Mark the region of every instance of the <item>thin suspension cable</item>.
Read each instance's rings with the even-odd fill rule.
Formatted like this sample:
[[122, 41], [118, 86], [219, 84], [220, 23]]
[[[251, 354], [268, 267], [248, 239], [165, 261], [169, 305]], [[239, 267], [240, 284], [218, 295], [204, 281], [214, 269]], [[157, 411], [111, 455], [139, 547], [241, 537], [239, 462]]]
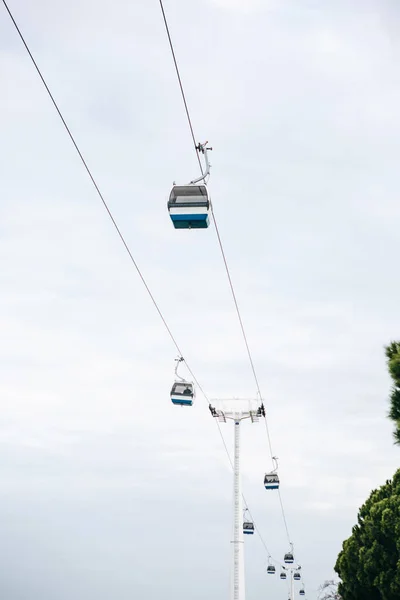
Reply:
[[[260, 386], [249, 345], [241, 314], [238, 303], [229, 268], [220, 233], [212, 204], [211, 205], [211, 211], [215, 226], [216, 233], [224, 265], [232, 295], [242, 334], [245, 344], [249, 360], [256, 385], [257, 391], [261, 402], [263, 402]], [[272, 460], [273, 454], [271, 440], [267, 420], [265, 416], [265, 422], [270, 453]]]
[[[180, 356], [184, 356], [169, 326], [145, 279], [137, 263], [134, 258], [128, 245], [88, 165], [61, 111], [28, 45], [6, 1], [7, 0], [3, 0], [3, 4], [41, 80], [46, 90], [79, 157], [111, 221], [129, 257], [137, 272], [171, 339]], [[193, 379], [209, 405], [209, 400], [204, 390], [187, 362], [185, 361], [186, 366]], [[188, 109], [175, 58], [174, 56], [175, 63], [187, 114], [194, 143], [195, 139]], [[229, 461], [233, 469], [233, 463], [219, 423], [215, 421]], [[258, 529], [256, 527], [259, 536], [269, 555], [267, 547]], [[165, 22], [172, 52], [173, 49], [166, 20]], [[165, 14], [160, 0], [161, 6], [165, 20]], [[199, 158], [200, 168], [203, 174], [201, 162]], [[246, 501], [243, 494], [244, 503], [248, 506]]]
[[248, 356], [253, 374], [256, 384], [258, 393], [261, 400], [261, 394], [260, 387], [249, 346], [246, 333], [244, 327], [235, 292], [226, 257], [214, 212], [212, 204], [211, 206], [211, 210], [214, 222], [219, 245], [221, 252], [232, 295], [240, 325]]
[[[278, 490], [278, 494], [281, 510], [283, 520], [285, 529], [286, 530], [286, 534], [289, 544], [291, 544], [291, 538], [289, 532], [286, 516], [281, 494], [281, 490], [279, 488]], [[271, 444], [268, 426], [268, 422], [265, 416], [264, 419], [268, 440], [271, 453], [272, 454]]]
[[180, 74], [173, 45], [165, 12], [162, 0], [159, 0], [165, 27], [168, 38], [177, 76], [182, 97], [189, 126], [197, 158], [202, 175], [204, 175], [203, 169], [198, 151], [197, 150], [197, 146], [191, 119], [185, 94]]
[[281, 564], [281, 563], [272, 557], [270, 552], [264, 539], [254, 519], [243, 494], [242, 495], [244, 505], [249, 514], [250, 518], [250, 519], [253, 523], [255, 531], [256, 531], [267, 554], [269, 559], [270, 559], [277, 564]]
[[[243, 323], [236, 296], [226, 257], [214, 212], [212, 202], [211, 204], [211, 211], [214, 222], [218, 240], [229, 283], [241, 329], [251, 367], [256, 384], [257, 389], [261, 402], [263, 401], [260, 387], [254, 364]], [[166, 15], [162, 0], [159, 1], [160, 6], [167, 35], [175, 68], [188, 122], [200, 169], [203, 176], [203, 169], [197, 149], [196, 139], [189, 110], [177, 61]], [[271, 459], [273, 455], [271, 440], [267, 420], [264, 416]]]
[[[263, 399], [258, 379], [248, 341], [242, 318], [237, 299], [226, 256], [212, 204], [211, 205], [211, 210], [220, 249], [228, 280], [241, 329], [247, 352], [257, 389], [258, 394], [261, 402], [263, 402]], [[282, 516], [287, 537], [289, 544], [292, 543], [288, 527], [287, 520], [280, 490], [278, 490], [280, 504]], [[271, 439], [266, 415], [264, 415], [264, 420], [270, 454], [272, 460], [273, 454]]]
[[[241, 329], [252, 371], [256, 385], [258, 394], [261, 402], [263, 402], [261, 390], [254, 363], [247, 338], [237, 299], [223, 245], [213, 207], [211, 202], [211, 211], [214, 222], [219, 245], [230, 287]], [[204, 174], [198, 151], [196, 147], [196, 140], [188, 106], [176, 57], [162, 0], [159, 0], [161, 10], [167, 35], [175, 68], [180, 89], [190, 130], [202, 176]], [[279, 491], [279, 496], [282, 515], [289, 543], [291, 543], [286, 517], [280, 493]], [[272, 461], [273, 453], [271, 439], [269, 431], [268, 422], [264, 414], [264, 419], [266, 430], [269, 449]], [[229, 460], [233, 468], [233, 466], [219, 423], [217, 423], [220, 435], [228, 455]]]
[[[166, 320], [139, 267], [105, 199], [75, 139], [38, 65], [18, 25], [6, 1], [2, 1], [14, 26], [37, 72], [66, 131], [97, 193], [123, 245], [143, 284], [166, 329], [172, 341], [180, 356], [183, 356], [181, 349]], [[208, 402], [208, 398], [198, 380], [187, 362], [185, 361], [187, 368], [200, 391]]]
[[278, 489], [278, 494], [281, 508], [282, 514], [283, 519], [287, 537], [289, 544], [293, 543], [291, 541], [291, 540], [287, 523], [286, 516], [283, 504], [281, 493], [280, 489]]
[[[102, 193], [73, 135], [30, 49], [6, 1], [2, 1], [16, 30], [43, 84], [82, 163], [117, 233], [148, 294], [180, 356], [184, 356], [166, 320], [147, 283]], [[163, 5], [161, 0], [159, 0], [164, 20], [177, 74], [192, 137], [195, 146], [196, 148], [196, 141], [190, 116], [171, 39]], [[241, 318], [221, 241], [216, 222], [214, 212], [213, 215], [214, 220], [220, 245], [239, 318], [260, 397], [261, 395], [256, 374], [248, 345], [246, 336]], [[208, 403], [209, 401], [207, 396], [195, 375], [189, 365], [185, 361], [187, 368], [200, 391]], [[233, 465], [222, 431], [218, 422], [216, 422], [218, 429], [220, 435], [231, 466]], [[255, 527], [262, 542], [269, 556], [271, 556], [258, 528]], [[196, 149], [196, 154], [202, 174], [204, 173], [198, 153]], [[289, 535], [285, 516], [284, 517], [288, 539]], [[281, 497], [279, 494], [282, 510], [284, 515]], [[268, 432], [268, 438], [271, 449], [270, 436]], [[268, 431], [267, 421], [265, 420], [266, 426]]]
[[[127, 253], [139, 276], [167, 331], [174, 345], [180, 356], [183, 356], [181, 349], [167, 322], [138, 265], [104, 197], [75, 139], [38, 65], [17, 23], [6, 1], [2, 1], [14, 26], [37, 72], [66, 131], [103, 205]], [[185, 361], [188, 370], [197, 386], [209, 404], [207, 395], [196, 377], [189, 364]], [[228, 451], [221, 429], [220, 434], [226, 450]], [[190, 117], [188, 118], [191, 126]], [[202, 163], [199, 161], [200, 167]]]
[[83, 165], [116, 231], [128, 255], [144, 285], [146, 290], [162, 321], [172, 341], [180, 355], [182, 356], [182, 352], [163, 314], [150, 289], [117, 223], [84, 157], [59, 107], [52, 93], [49, 88], [39, 67], [29, 48], [19, 27], [7, 4], [6, 0], [2, 1], [24, 46], [54, 106]]
[[[241, 329], [247, 352], [257, 389], [261, 402], [263, 401], [260, 386], [247, 338], [231, 276], [221, 238], [212, 203], [211, 204], [211, 211], [222, 256], [235, 306]], [[185, 94], [176, 57], [162, 0], [159, 0], [161, 10], [167, 35], [175, 68], [182, 97], [189, 126], [194, 146], [196, 150], [196, 154], [202, 175], [204, 174], [199, 155], [196, 148], [196, 140]], [[273, 453], [271, 440], [266, 415], [264, 417], [269, 448], [272, 460]], [[290, 538], [287, 525], [287, 522], [280, 494], [279, 495], [282, 513], [287, 535], [290, 543]], [[217, 423], [220, 434], [232, 466], [232, 462], [224, 439], [219, 424]]]
[[[165, 11], [162, 0], [159, 0], [161, 10], [174, 64], [181, 93], [190, 130], [202, 176], [204, 174], [203, 169], [196, 146], [196, 139], [184, 90], [170, 33]], [[211, 203], [211, 209], [221, 250], [223, 257], [231, 289], [233, 296], [242, 331], [256, 384], [260, 398], [262, 398], [259, 384], [244, 328], [234, 290], [220, 236], [212, 205]], [[216, 421], [219, 433], [229, 460], [230, 464], [233, 470], [233, 463], [231, 457], [221, 430], [220, 424]], [[262, 543], [266, 550], [270, 557], [270, 553], [264, 541], [258, 528], [255, 526]], [[266, 418], [265, 421], [270, 451], [272, 457], [272, 448]], [[242, 497], [251, 517], [250, 511], [243, 495]], [[203, 396], [208, 400], [206, 396], [203, 391]]]

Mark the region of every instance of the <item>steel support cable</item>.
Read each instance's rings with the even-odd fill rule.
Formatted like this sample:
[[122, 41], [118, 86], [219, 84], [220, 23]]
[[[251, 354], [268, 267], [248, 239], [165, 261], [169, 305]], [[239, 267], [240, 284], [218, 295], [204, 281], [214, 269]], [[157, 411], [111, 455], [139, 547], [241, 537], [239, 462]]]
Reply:
[[[108, 205], [76, 141], [53, 95], [50, 90], [34, 57], [6, 1], [7, 0], [3, 0], [3, 4], [24, 46], [47, 92], [78, 155], [112, 223], [124, 247], [142, 282], [166, 329], [172, 341], [180, 356], [183, 356], [182, 352], [143, 275], [137, 263], [134, 258], [126, 241], [114, 218]], [[204, 390], [195, 376], [191, 368], [185, 361], [188, 370], [197, 386], [203, 395], [209, 405], [209, 400]], [[231, 466], [234, 467], [219, 423], [215, 421]], [[195, 140], [186, 102], [182, 88], [185, 105], [194, 142]], [[258, 532], [259, 536], [268, 553], [267, 547], [259, 531]], [[202, 166], [199, 158], [200, 169], [202, 170]], [[247, 506], [244, 496], [243, 497], [244, 501]], [[164, 18], [165, 14], [163, 10]]]
[[[278, 489], [278, 494], [281, 510], [283, 520], [287, 538], [290, 545], [292, 543], [291, 540], [290, 536], [285, 512], [280, 489]], [[268, 423], [266, 417], [264, 417], [264, 419], [267, 435], [270, 448], [271, 450], [270, 433], [269, 435]], [[272, 456], [272, 451], [271, 454]]]
[[[249, 345], [246, 333], [240, 311], [227, 260], [214, 211], [211, 205], [211, 210], [212, 214], [218, 241], [231, 292], [240, 326], [242, 334], [245, 344], [249, 360], [256, 385], [257, 391], [261, 402], [263, 402], [260, 386]], [[283, 504], [280, 490], [278, 490], [280, 504], [282, 515], [287, 537], [290, 545], [292, 543], [290, 536], [285, 512]], [[264, 420], [270, 453], [272, 460], [273, 453], [267, 418], [264, 415]]]
[[[149, 296], [161, 319], [175, 347], [180, 355], [184, 356], [169, 326], [150, 289], [137, 263], [134, 258], [128, 245], [91, 171], [54, 97], [34, 57], [13, 15], [10, 10], [6, 0], [2, 1], [16, 30], [38, 74], [50, 98], [87, 173], [116, 231]], [[195, 144], [195, 138], [181, 81], [165, 16], [161, 0], [160, 1], [162, 10], [172, 51], [186, 110], [194, 144]], [[189, 365], [185, 362], [188, 370], [199, 389], [208, 403], [208, 398]], [[218, 422], [216, 422], [222, 441], [232, 467], [232, 463], [227, 446]], [[269, 554], [267, 547], [258, 529], [258, 533], [263, 544]], [[202, 174], [203, 172], [201, 162], [198, 153], [196, 152]]]
[[[43, 75], [17, 23], [6, 1], [2, 1], [16, 30], [37, 72], [66, 131], [103, 205], [123, 245], [143, 284], [166, 329], [174, 345], [180, 356], [184, 356], [166, 320], [139, 267], [102, 193], [69, 127]], [[208, 399], [203, 389], [190, 367], [185, 361], [187, 368], [200, 391]]]
[[[201, 174], [204, 175], [203, 169], [197, 149], [196, 139], [189, 110], [177, 61], [167, 19], [162, 0], [159, 0], [161, 10], [166, 31], [179, 85], [191, 135], [199, 164]], [[253, 372], [255, 378], [257, 383], [258, 392], [261, 400], [261, 393], [257, 377], [251, 355], [237, 302], [222, 244], [213, 210], [211, 203], [211, 210], [216, 228], [217, 234], [225, 264], [230, 284], [238, 314], [247, 349]], [[233, 463], [231, 458], [219, 423], [216, 421], [217, 426], [231, 466], [233, 470]], [[258, 528], [254, 526], [268, 555], [271, 556]], [[268, 434], [269, 445], [272, 457], [272, 452], [270, 438]], [[242, 494], [245, 505], [249, 511], [251, 517], [250, 511], [243, 495]], [[207, 396], [203, 393], [204, 396], [208, 402]], [[265, 420], [267, 428], [268, 433], [268, 425]]]
[[[260, 401], [263, 402], [260, 386], [246, 334], [238, 303], [226, 257], [212, 203], [211, 204], [211, 211], [222, 256], [231, 291], [245, 344]], [[173, 60], [185, 110], [193, 142], [202, 175], [204, 174], [198, 151], [192, 123], [176, 57], [162, 0], [159, 0], [159, 2], [168, 39]], [[291, 543], [287, 522], [280, 491], [278, 489], [281, 509], [286, 532], [289, 543]], [[266, 416], [264, 416], [268, 442], [271, 458], [273, 457], [272, 445]], [[219, 423], [217, 423], [220, 434], [226, 450], [232, 467], [233, 465], [220, 428]]]
[[[262, 401], [262, 397], [259, 383], [244, 327], [235, 292], [222, 242], [214, 212], [213, 207], [211, 202], [211, 211], [214, 222], [218, 240], [226, 271], [228, 278], [230, 287], [240, 324], [248, 355], [260, 400]], [[159, 1], [160, 6], [167, 35], [172, 56], [182, 97], [189, 126], [198, 161], [202, 175], [204, 174], [197, 147], [196, 140], [188, 106], [176, 57], [167, 19], [162, 0]], [[268, 441], [271, 457], [273, 456], [272, 446], [266, 417], [265, 419]]]
[[[167, 322], [138, 265], [104, 197], [87, 163], [52, 93], [26, 41], [6, 1], [7, 0], [3, 0], [3, 4], [32, 62], [61, 121], [98, 195], [119, 237], [145, 288], [169, 335], [174, 345], [180, 356], [183, 356], [181, 349]], [[185, 362], [188, 370], [197, 386], [208, 402], [208, 399], [203, 389], [189, 365]]]
[[196, 154], [200, 169], [202, 175], [204, 175], [203, 169], [198, 151], [197, 150], [197, 146], [191, 119], [181, 78], [173, 45], [165, 12], [162, 0], [159, 0], [161, 10], [166, 31], [168, 38], [171, 51], [177, 76], [182, 97], [189, 126]]
[[[211, 204], [211, 211], [222, 256], [231, 291], [245, 344], [260, 401], [263, 402], [260, 386], [247, 338], [235, 292], [227, 261], [212, 203]], [[186, 114], [194, 146], [202, 175], [204, 174], [197, 147], [196, 140], [188, 106], [176, 57], [167, 19], [162, 0], [159, 0], [159, 2], [168, 39], [177, 77]], [[291, 543], [287, 522], [280, 492], [278, 489], [282, 515], [288, 540]], [[268, 442], [271, 458], [273, 457], [272, 445], [266, 416], [264, 416]], [[217, 422], [219, 432], [229, 459], [230, 463], [233, 469], [233, 464], [220, 427], [219, 423]], [[269, 556], [271, 556], [266, 545], [257, 527], [256, 528], [262, 542]], [[207, 398], [203, 391], [203, 395]]]
[[[240, 311], [227, 260], [215, 215], [212, 205], [211, 210], [212, 214], [218, 241], [231, 292], [233, 299], [242, 334], [245, 344], [249, 360], [256, 385], [257, 392], [262, 403], [263, 399], [258, 379], [248, 341], [246, 333]], [[280, 490], [278, 490], [280, 505], [284, 524], [287, 537], [290, 545], [292, 543], [289, 531], [285, 512], [283, 504]], [[265, 415], [264, 420], [270, 453], [272, 460], [273, 453], [267, 418]]]
[[[223, 260], [236, 311], [246, 348], [249, 360], [255, 381], [258, 394], [261, 402], [263, 402], [263, 399], [260, 387], [248, 341], [240, 311], [227, 260], [215, 215], [212, 204], [211, 209], [213, 219], [215, 226], [218, 242]], [[286, 514], [283, 503], [280, 489], [278, 489], [278, 494], [284, 526], [289, 544], [292, 544], [287, 521]], [[273, 454], [271, 439], [269, 430], [267, 417], [264, 415], [264, 420], [270, 454], [272, 460]]]
[[291, 540], [288, 528], [285, 511], [284, 508], [282, 498], [280, 489], [278, 489], [278, 494], [281, 508], [282, 514], [283, 519], [287, 537], [289, 544], [291, 544]]
[[[36, 70], [57, 113], [94, 187], [115, 229], [127, 253], [139, 276], [171, 339], [180, 356], [183, 356], [181, 349], [145, 279], [110, 209], [75, 139], [43, 75], [22, 33], [6, 1], [2, 1], [14, 26]], [[189, 364], [185, 362], [186, 366], [192, 378], [208, 403], [209, 401], [207, 396], [191, 368]], [[230, 459], [228, 449], [218, 422], [217, 424], [222, 441]], [[187, 112], [188, 116], [193, 138], [194, 136], [188, 111]], [[185, 106], [187, 111], [187, 105], [185, 99]], [[201, 163], [199, 158], [200, 169]]]
[[15, 20], [7, 4], [6, 0], [2, 1], [34, 66], [54, 106], [83, 165], [115, 229], [139, 276], [169, 335], [178, 352], [182, 357], [182, 353], [179, 346], [148, 285], [117, 223], [86, 161], [59, 107], [42, 74], [40, 69], [31, 52], [24, 37]]
[[[256, 385], [258, 395], [262, 403], [264, 398], [262, 396], [259, 382], [255, 368], [246, 333], [240, 311], [234, 287], [221, 238], [217, 222], [212, 204], [211, 205], [211, 210], [214, 223], [219, 246], [232, 295], [242, 334], [245, 344], [249, 360]], [[272, 445], [266, 416], [264, 416], [268, 442], [271, 458], [272, 460], [273, 454]]]
[[280, 502], [281, 510], [285, 528], [288, 541], [290, 545], [293, 545], [291, 541], [291, 538], [289, 533], [288, 528], [286, 517], [283, 505], [280, 491], [278, 489], [278, 494]]

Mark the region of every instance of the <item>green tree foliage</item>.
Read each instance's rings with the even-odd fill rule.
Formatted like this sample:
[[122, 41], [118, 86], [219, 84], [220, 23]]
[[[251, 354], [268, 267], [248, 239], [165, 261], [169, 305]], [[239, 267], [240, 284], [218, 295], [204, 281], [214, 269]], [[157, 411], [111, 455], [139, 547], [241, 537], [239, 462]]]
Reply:
[[393, 380], [393, 385], [390, 397], [391, 406], [388, 417], [393, 420], [395, 424], [395, 428], [394, 433], [395, 443], [400, 445], [400, 342], [391, 342], [391, 344], [385, 348], [389, 372]]
[[373, 491], [368, 499], [361, 508], [358, 515], [358, 524], [354, 526], [351, 537], [346, 540], [336, 562], [335, 569], [341, 579], [338, 589], [340, 597], [344, 600], [400, 600], [400, 470], [399, 468], [393, 479], [377, 490]]

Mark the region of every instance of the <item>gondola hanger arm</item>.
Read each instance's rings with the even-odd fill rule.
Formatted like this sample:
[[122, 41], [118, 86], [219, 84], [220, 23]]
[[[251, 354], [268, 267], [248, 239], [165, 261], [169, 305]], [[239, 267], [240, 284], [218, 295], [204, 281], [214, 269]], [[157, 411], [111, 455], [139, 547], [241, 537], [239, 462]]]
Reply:
[[204, 154], [206, 167], [205, 171], [200, 177], [190, 181], [189, 185], [192, 185], [205, 180], [205, 179], [210, 173], [211, 164], [209, 163], [208, 156], [208, 151], [212, 151], [212, 147], [207, 147], [208, 141], [207, 141], [203, 144], [199, 143], [196, 147], [196, 150], [200, 153]]
[[186, 381], [185, 380], [183, 377], [179, 376], [177, 371], [178, 371], [179, 364], [182, 362], [184, 362], [184, 358], [181, 356], [175, 359], [176, 362], [175, 373], [176, 378], [182, 381]]

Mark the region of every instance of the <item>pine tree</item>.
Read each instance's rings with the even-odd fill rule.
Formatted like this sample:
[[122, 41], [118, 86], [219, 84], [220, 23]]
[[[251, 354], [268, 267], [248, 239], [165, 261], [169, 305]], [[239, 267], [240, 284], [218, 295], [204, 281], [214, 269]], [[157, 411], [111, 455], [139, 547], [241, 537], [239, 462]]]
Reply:
[[400, 445], [400, 342], [391, 342], [390, 345], [385, 348], [389, 373], [393, 381], [393, 385], [390, 396], [390, 409], [388, 415], [391, 420], [395, 423], [394, 438], [396, 444]]
[[338, 557], [335, 569], [341, 579], [338, 590], [342, 600], [399, 600], [400, 596], [400, 470], [398, 470], [391, 481], [387, 481], [385, 485], [372, 492], [370, 496], [360, 510], [358, 516], [358, 524], [353, 527], [352, 535], [343, 544], [343, 548]]

